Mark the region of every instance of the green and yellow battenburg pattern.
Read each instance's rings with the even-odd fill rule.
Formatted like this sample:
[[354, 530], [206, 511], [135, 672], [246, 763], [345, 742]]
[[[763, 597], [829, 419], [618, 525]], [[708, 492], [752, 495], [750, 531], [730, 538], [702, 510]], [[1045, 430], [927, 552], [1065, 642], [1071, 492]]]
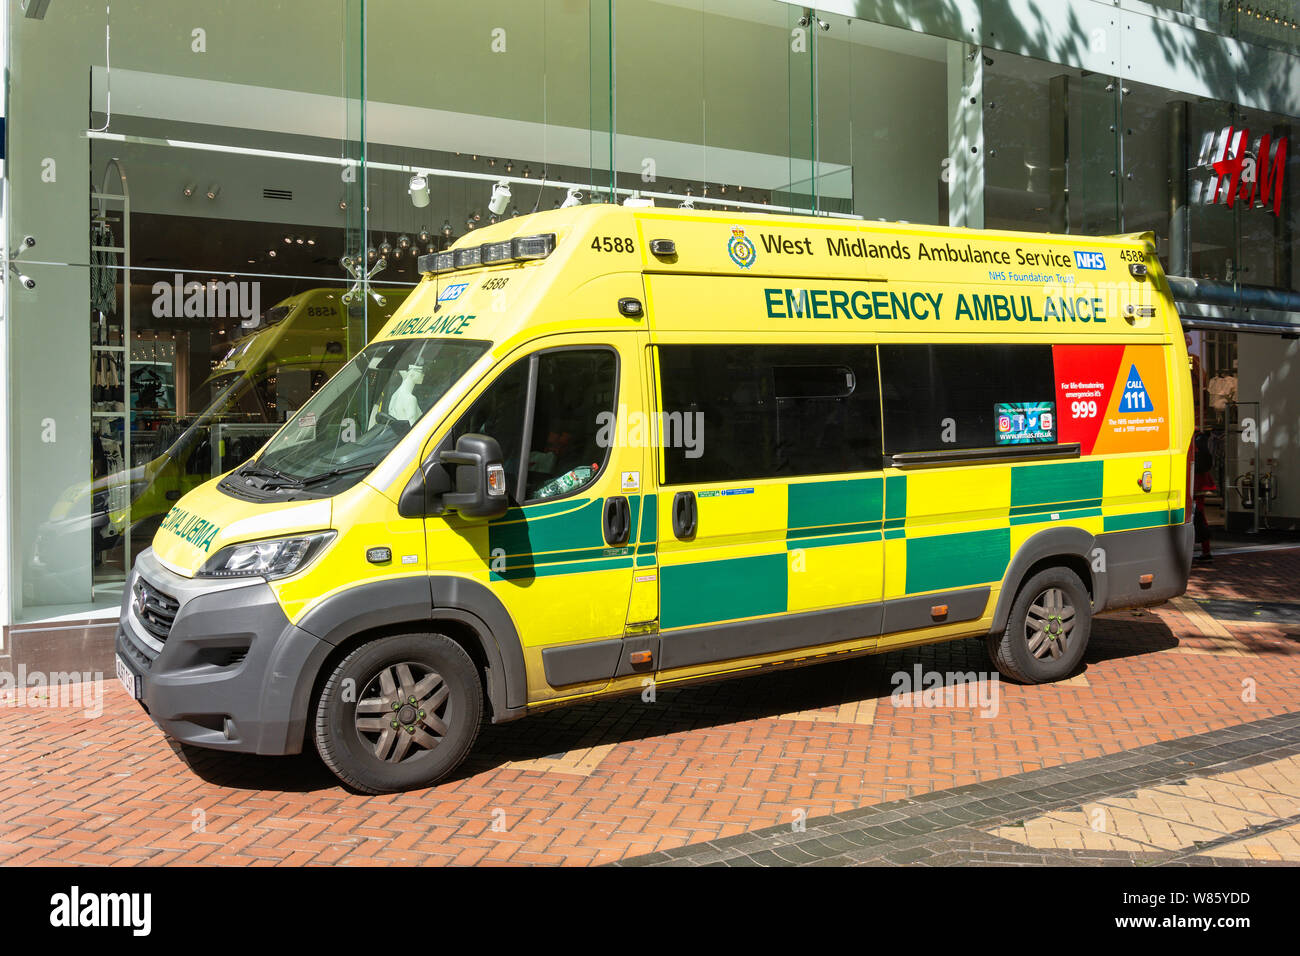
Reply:
[[[187, 494], [153, 542], [157, 556], [178, 573], [192, 575], [218, 549], [242, 541], [331, 529], [338, 536], [306, 571], [270, 583], [288, 619], [297, 624], [322, 603], [401, 576], [433, 581], [430, 596], [455, 592], [446, 582], [464, 578], [467, 592], [489, 592], [509, 627], [487, 637], [522, 652], [527, 704], [533, 708], [638, 687], [645, 674], [588, 667], [582, 680], [548, 683], [544, 655], [584, 659], [589, 648], [662, 635], [660, 650], [701, 639], [714, 642], [689, 665], [654, 663], [655, 680], [693, 679], [835, 653], [856, 653], [985, 633], [1022, 546], [1045, 529], [1073, 528], [1083, 537], [1183, 524], [1192, 410], [1182, 333], [1150, 236], [1075, 237], [1005, 233], [804, 217], [608, 206], [571, 207], [494, 224], [461, 239], [456, 248], [554, 233], [554, 250], [543, 259], [426, 276], [375, 338], [456, 337], [488, 343], [484, 356], [372, 473], [333, 498], [268, 504], [239, 501], [208, 483]], [[660, 449], [616, 440], [592, 481], [567, 497], [515, 506], [493, 521], [470, 521], [455, 513], [403, 518], [397, 511], [405, 487], [472, 404], [521, 358], [550, 349], [601, 348], [618, 353], [617, 417], [662, 413], [656, 350], [679, 346], [832, 344], [857, 346], [1050, 343], [1058, 418], [1070, 401], [1096, 403], [1087, 430], [1058, 430], [1056, 457], [1041, 461], [983, 455], [968, 463], [890, 461], [871, 472], [668, 485]], [[964, 591], [988, 597], [982, 618], [929, 622], [924, 611]], [[605, 541], [605, 507], [615, 496], [627, 498], [630, 534], [614, 547]], [[674, 533], [674, 500], [689, 491], [699, 514], [694, 535]], [[1159, 406], [1134, 419], [1123, 402], [1137, 383]], [[730, 643], [732, 635], [784, 629], [775, 641]], [[364, 556], [376, 545], [392, 550], [392, 565], [372, 565]], [[1069, 279], [1058, 284], [1035, 276], [1048, 269]], [[877, 614], [860, 632], [853, 614]], [[650, 249], [670, 239], [671, 257]], [[833, 611], [833, 635], [821, 628]], [[1142, 280], [1130, 268], [1146, 262]]]

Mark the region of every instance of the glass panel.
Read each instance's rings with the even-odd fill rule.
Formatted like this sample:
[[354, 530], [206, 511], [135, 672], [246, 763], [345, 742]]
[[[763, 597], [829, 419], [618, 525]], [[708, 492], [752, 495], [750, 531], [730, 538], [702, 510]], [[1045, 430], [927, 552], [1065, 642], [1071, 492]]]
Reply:
[[810, 129], [792, 118], [791, 93], [788, 87], [793, 23], [788, 5], [770, 0], [683, 0], [676, 2], [617, 0], [612, 4], [615, 44], [615, 161], [620, 202], [636, 191], [661, 205], [728, 210], [787, 206], [793, 178], [808, 179], [807, 168], [791, 170], [791, 130], [801, 129], [804, 144]]
[[810, 212], [815, 206], [815, 176], [818, 54], [822, 20], [812, 11], [791, 5], [786, 7], [787, 30], [790, 38], [786, 58], [786, 95], [789, 107], [787, 153], [788, 178], [786, 188], [774, 197], [779, 204]]
[[12, 28], [9, 117], [10, 235], [35, 237], [29, 256], [38, 286], [23, 298], [9, 292], [13, 471], [13, 590], [16, 620], [116, 607], [125, 573], [168, 509], [189, 489], [241, 462], [366, 339], [366, 306], [344, 301], [349, 286], [339, 259], [361, 240], [361, 0], [324, 0], [306, 17], [292, 3], [213, 7], [197, 0], [51, 4], [41, 17], [23, 17], [18, 0], [8, 0]]
[[371, 3], [366, 6], [367, 90], [366, 121], [368, 229], [365, 249], [359, 249], [376, 283], [400, 288], [417, 282], [417, 255], [446, 248], [459, 236], [500, 220], [556, 207], [567, 201], [585, 202], [608, 197], [608, 128], [611, 105], [607, 53], [609, 14], [605, 2], [575, 3], [558, 0], [525, 4], [496, 0], [463, 7], [454, 15], [430, 15], [428, 7], [414, 3]]
[[1069, 231], [1087, 234], [1112, 234], [1120, 231], [1120, 163], [1118, 125], [1119, 106], [1122, 94], [1119, 81], [1112, 77], [1088, 73], [1071, 84], [1070, 109], [1071, 144], [1069, 154]]
[[1036, 60], [988, 51], [984, 70], [983, 119], [986, 148], [986, 224], [989, 228], [1067, 232], [1069, 191], [1067, 187], [1069, 136], [1069, 85], [1075, 79], [1071, 72]]
[[862, 21], [823, 15], [830, 28], [821, 35], [818, 104], [819, 208], [826, 211], [849, 213], [868, 218], [948, 225], [948, 196], [953, 154], [949, 139], [949, 61], [954, 42]]
[[1233, 110], [1226, 104], [1209, 101], [1197, 101], [1188, 103], [1187, 116], [1189, 175], [1187, 276], [1232, 283], [1236, 280], [1237, 247], [1236, 216], [1224, 201], [1216, 201], [1219, 185], [1213, 167], [1226, 140], [1227, 129], [1234, 123]]
[[987, 156], [986, 227], [1091, 234], [1113, 234], [1121, 231], [1120, 204], [1121, 163], [1118, 112], [1122, 94], [1119, 82], [1113, 78], [1029, 58], [988, 50], [984, 54], [984, 130]]

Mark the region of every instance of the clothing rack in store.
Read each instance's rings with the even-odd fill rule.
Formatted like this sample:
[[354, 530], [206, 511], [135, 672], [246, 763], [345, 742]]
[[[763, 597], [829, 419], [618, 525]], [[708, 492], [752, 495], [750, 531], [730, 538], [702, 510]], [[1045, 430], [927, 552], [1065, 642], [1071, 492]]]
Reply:
[[[130, 199], [127, 177], [120, 160], [113, 156], [106, 164], [99, 191], [91, 191], [91, 273], [92, 333], [91, 352], [96, 369], [102, 364], [113, 366], [121, 385], [121, 410], [92, 410], [92, 442], [106, 447], [105, 476], [120, 476], [110, 482], [110, 507], [120, 510], [129, 507], [127, 476], [132, 460], [130, 417], [131, 321], [130, 309], [131, 267]], [[119, 272], [122, 292], [120, 318], [121, 340], [119, 344], [101, 341], [106, 324], [104, 311], [97, 308], [96, 284], [101, 282], [115, 309], [117, 280], [112, 271]], [[121, 244], [113, 237], [108, 212], [112, 207], [121, 212]], [[123, 528], [125, 555], [130, 556], [130, 522], [128, 517]], [[120, 268], [109, 265], [114, 256], [121, 256]]]

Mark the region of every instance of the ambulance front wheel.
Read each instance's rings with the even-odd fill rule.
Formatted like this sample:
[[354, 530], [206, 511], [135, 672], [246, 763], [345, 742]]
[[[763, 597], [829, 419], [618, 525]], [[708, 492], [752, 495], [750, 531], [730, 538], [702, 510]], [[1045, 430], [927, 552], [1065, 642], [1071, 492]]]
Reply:
[[988, 649], [995, 664], [1003, 675], [1018, 682], [1028, 684], [1050, 682], [1068, 677], [1078, 666], [1086, 649], [1091, 627], [1091, 597], [1076, 572], [1064, 567], [1055, 567], [1040, 571], [1023, 584], [1009, 613], [1005, 629], [988, 637]]
[[484, 710], [482, 687], [476, 667], [464, 648], [444, 635], [413, 633], [382, 637], [355, 648], [336, 664], [320, 692], [315, 714], [314, 734], [317, 750], [326, 766], [348, 786], [366, 793], [388, 793], [430, 786], [449, 775], [466, 757], [480, 729]]

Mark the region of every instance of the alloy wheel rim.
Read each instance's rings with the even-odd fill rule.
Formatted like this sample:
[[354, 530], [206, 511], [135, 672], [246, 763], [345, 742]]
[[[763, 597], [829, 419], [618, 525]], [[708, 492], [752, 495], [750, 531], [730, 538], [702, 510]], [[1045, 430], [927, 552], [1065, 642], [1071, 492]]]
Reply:
[[411, 759], [436, 748], [450, 732], [451, 716], [450, 687], [438, 672], [425, 665], [409, 661], [385, 666], [366, 683], [356, 707], [354, 720], [356, 732], [378, 760], [396, 764]]
[[1025, 628], [1029, 651], [1037, 660], [1056, 660], [1064, 655], [1071, 641], [1076, 621], [1076, 611], [1065, 592], [1061, 588], [1051, 587], [1041, 592], [1028, 609]]

